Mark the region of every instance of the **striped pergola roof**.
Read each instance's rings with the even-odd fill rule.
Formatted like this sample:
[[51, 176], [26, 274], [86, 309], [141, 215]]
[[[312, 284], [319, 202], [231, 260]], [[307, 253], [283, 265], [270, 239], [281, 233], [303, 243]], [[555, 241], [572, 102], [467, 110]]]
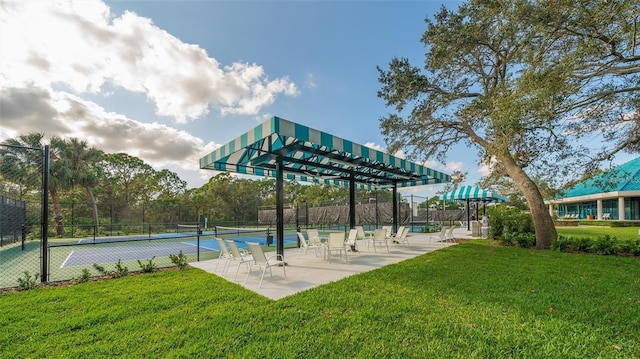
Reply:
[[462, 187], [446, 193], [442, 196], [444, 200], [467, 200], [481, 202], [509, 202], [509, 198], [499, 195], [493, 193], [493, 192], [474, 186], [462, 186]]
[[200, 168], [221, 171], [277, 178], [277, 166], [281, 159], [283, 174], [285, 179], [349, 187], [351, 178], [362, 189], [367, 189], [393, 186], [406, 187], [449, 182], [450, 176], [432, 169], [344, 139], [333, 135], [276, 117], [275, 116], [200, 159]]

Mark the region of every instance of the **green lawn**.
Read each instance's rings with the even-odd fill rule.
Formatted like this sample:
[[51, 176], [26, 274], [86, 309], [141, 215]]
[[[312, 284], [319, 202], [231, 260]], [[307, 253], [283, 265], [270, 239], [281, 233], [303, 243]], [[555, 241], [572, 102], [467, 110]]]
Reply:
[[595, 237], [608, 235], [612, 237], [615, 237], [620, 240], [633, 239], [640, 238], [638, 230], [638, 227], [586, 227], [556, 227], [558, 234], [566, 237], [570, 236], [577, 237]]
[[564, 358], [637, 358], [640, 351], [640, 259], [626, 257], [583, 255], [499, 246], [487, 240], [477, 240], [450, 247], [373, 271], [360, 274], [273, 302], [216, 276], [196, 269], [174, 270], [69, 286], [0, 294], [0, 357], [68, 358], [121, 357], [173, 358], [177, 357], [296, 358], [496, 358], [509, 357]]

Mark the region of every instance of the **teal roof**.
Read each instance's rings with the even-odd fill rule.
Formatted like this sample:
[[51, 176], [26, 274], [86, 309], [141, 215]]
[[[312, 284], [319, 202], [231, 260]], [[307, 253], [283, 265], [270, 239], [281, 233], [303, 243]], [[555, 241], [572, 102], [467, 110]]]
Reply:
[[567, 198], [584, 196], [611, 192], [632, 191], [636, 191], [640, 190], [640, 157], [613, 168], [594, 177], [578, 184], [564, 191], [561, 195], [555, 198]]
[[278, 159], [282, 159], [284, 178], [290, 180], [296, 180], [348, 187], [351, 176], [360, 188], [391, 187], [394, 183], [399, 187], [404, 187], [449, 182], [450, 176], [432, 169], [338, 137], [333, 135], [276, 117], [275, 116], [200, 159], [200, 168], [276, 178]]

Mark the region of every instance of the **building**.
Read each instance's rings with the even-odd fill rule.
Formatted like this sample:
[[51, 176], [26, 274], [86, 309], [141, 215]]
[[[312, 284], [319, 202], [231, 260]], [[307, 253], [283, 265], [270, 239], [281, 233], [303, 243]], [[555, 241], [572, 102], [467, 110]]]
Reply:
[[549, 207], [549, 212], [552, 216], [557, 214], [558, 218], [577, 219], [620, 220], [640, 220], [640, 157], [639, 157], [585, 181], [577, 184], [551, 200], [544, 201]]

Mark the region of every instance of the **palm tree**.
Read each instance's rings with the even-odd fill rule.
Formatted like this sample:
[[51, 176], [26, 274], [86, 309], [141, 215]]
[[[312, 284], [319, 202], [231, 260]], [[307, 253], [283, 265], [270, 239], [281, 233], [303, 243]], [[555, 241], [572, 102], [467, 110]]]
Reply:
[[98, 184], [103, 170], [98, 166], [98, 162], [102, 160], [103, 152], [93, 147], [89, 147], [86, 141], [83, 141], [76, 138], [71, 138], [66, 141], [55, 136], [51, 141], [52, 146], [56, 148], [58, 162], [69, 170], [69, 176], [64, 179], [70, 181], [62, 187], [69, 188], [78, 185], [85, 189], [91, 201], [94, 219], [94, 224], [95, 234], [97, 235], [99, 231], [99, 218], [97, 204], [93, 190]]
[[[0, 168], [5, 178], [15, 183], [20, 188], [21, 194], [40, 183], [43, 166], [42, 155], [33, 156], [33, 149], [41, 149], [43, 146], [44, 135], [40, 133], [31, 133], [26, 135], [21, 135], [14, 139], [7, 139], [3, 144], [10, 146], [4, 148], [1, 154], [2, 158]], [[56, 231], [59, 236], [64, 235], [64, 217], [62, 213], [58, 191], [68, 180], [69, 171], [58, 159], [57, 153], [56, 149], [52, 146], [50, 154], [49, 179], [49, 193], [54, 209], [54, 219], [56, 223]]]
[[38, 133], [27, 134], [14, 139], [7, 139], [1, 143], [5, 146], [0, 146], [0, 173], [3, 179], [11, 183], [10, 187], [17, 191], [19, 199], [23, 200], [26, 193], [32, 190], [37, 189], [41, 186], [42, 172], [42, 156], [40, 150], [36, 153], [34, 149], [41, 149], [41, 144], [43, 135]]

